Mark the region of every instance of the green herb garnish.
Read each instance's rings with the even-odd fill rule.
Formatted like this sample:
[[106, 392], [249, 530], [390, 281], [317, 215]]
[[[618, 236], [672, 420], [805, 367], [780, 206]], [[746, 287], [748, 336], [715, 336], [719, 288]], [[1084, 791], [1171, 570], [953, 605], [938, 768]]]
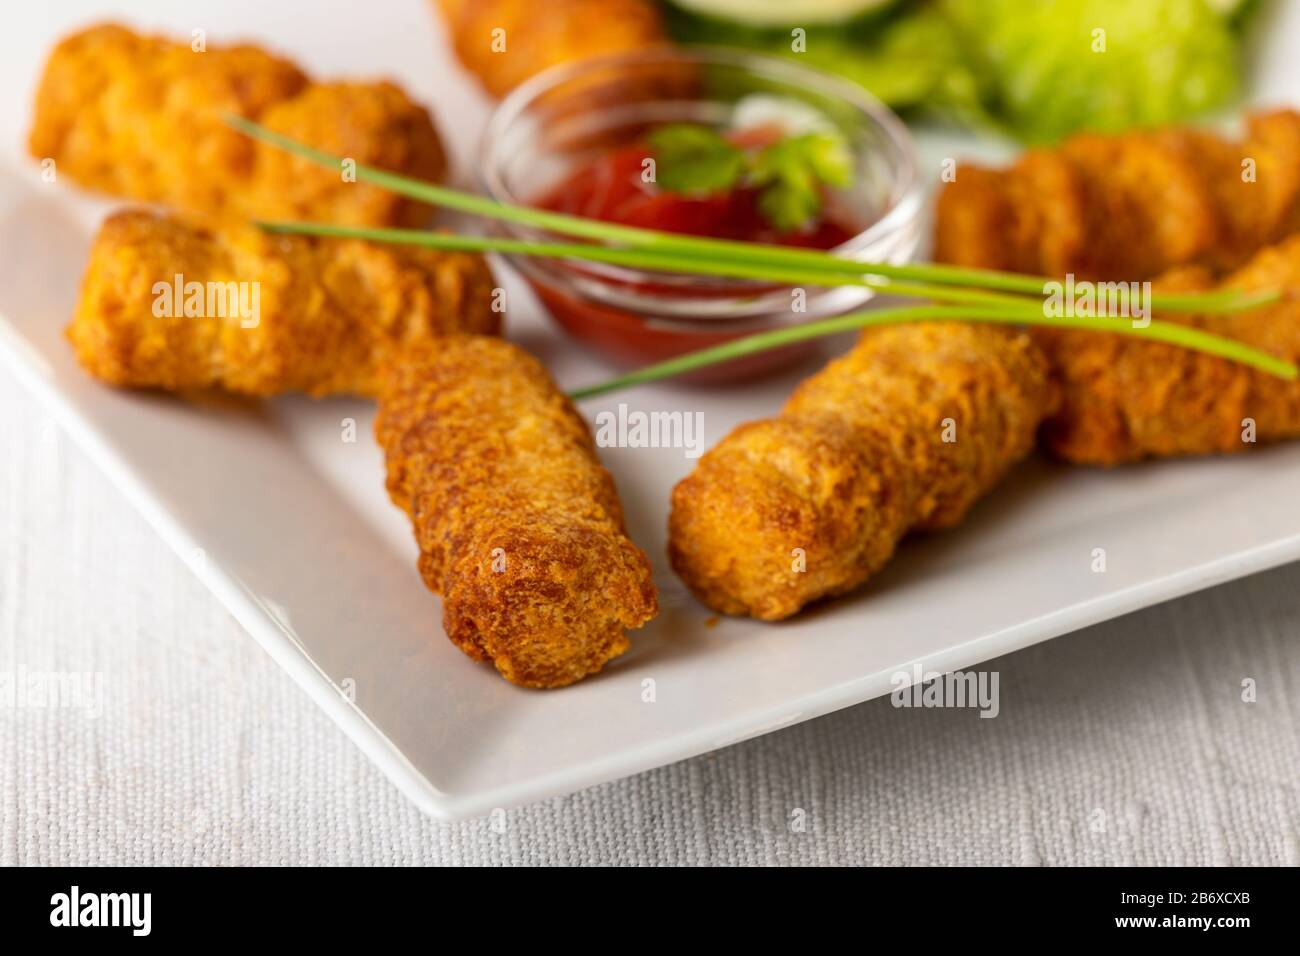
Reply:
[[649, 138], [655, 151], [656, 183], [670, 192], [704, 194], [720, 192], [733, 188], [741, 179], [747, 162], [745, 152], [707, 126], [689, 124], [675, 124], [659, 128]]
[[925, 305], [884, 308], [843, 315], [770, 331], [756, 333], [631, 371], [600, 383], [579, 388], [568, 393], [576, 401], [675, 377], [703, 368], [799, 342], [871, 327], [939, 321], [1056, 327], [1060, 329], [1117, 334], [1173, 345], [1241, 363], [1285, 380], [1295, 381], [1297, 370], [1292, 363], [1257, 350], [1241, 341], [1209, 333], [1192, 326], [1154, 320], [1144, 328], [1107, 318], [1067, 316], [1047, 317], [1040, 312], [1028, 318], [1012, 306]]
[[[874, 310], [757, 334], [662, 363], [574, 393], [583, 397], [654, 380], [786, 344], [866, 326], [918, 321], [964, 321], [1043, 325], [1148, 338], [1232, 360], [1287, 380], [1296, 380], [1299, 374], [1295, 364], [1240, 342], [1183, 324], [1153, 321], [1143, 328], [1101, 317], [1051, 317], [1042, 308], [1046, 277], [936, 264], [857, 262], [817, 250], [661, 232], [505, 203], [360, 164], [356, 166], [357, 180], [440, 207], [601, 243], [551, 242], [450, 234], [411, 229], [349, 227], [323, 223], [257, 223], [272, 232], [342, 237], [419, 246], [598, 261], [666, 272], [713, 275], [815, 286], [864, 285], [891, 295], [928, 298], [950, 304]], [[1204, 293], [1155, 293], [1148, 304], [1155, 310], [1188, 313], [1236, 313], [1272, 304], [1281, 298], [1277, 290], [1245, 291], [1227, 289]], [[341, 158], [235, 116], [226, 116], [226, 123], [250, 136], [331, 169], [338, 169]]]
[[815, 221], [823, 205], [823, 187], [845, 188], [852, 184], [853, 163], [850, 151], [842, 138], [830, 132], [813, 132], [787, 136], [765, 147], [750, 149], [734, 144], [711, 127], [694, 124], [671, 124], [658, 129], [648, 137], [655, 151], [657, 184], [669, 192], [688, 194], [712, 194], [738, 187], [757, 188], [760, 213], [778, 230], [788, 232], [806, 227]]

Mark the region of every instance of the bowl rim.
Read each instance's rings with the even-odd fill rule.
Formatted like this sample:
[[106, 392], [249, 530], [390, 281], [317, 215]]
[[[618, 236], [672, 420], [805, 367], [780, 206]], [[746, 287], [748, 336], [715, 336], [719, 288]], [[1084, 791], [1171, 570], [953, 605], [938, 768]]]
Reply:
[[[889, 182], [889, 207], [860, 231], [827, 252], [851, 259], [916, 223], [923, 201], [917, 152], [911, 133], [895, 112], [861, 86], [827, 71], [772, 55], [709, 45], [660, 46], [595, 56], [553, 65], [520, 84], [498, 103], [484, 128], [477, 154], [477, 177], [484, 192], [495, 200], [520, 204], [528, 201], [510, 191], [501, 174], [502, 158], [496, 155], [509, 129], [540, 99], [564, 83], [600, 72], [673, 62], [728, 66], [755, 71], [775, 80], [807, 88], [836, 99], [859, 112], [884, 135], [898, 158], [898, 172]], [[637, 304], [615, 290], [612, 295], [601, 294], [607, 289], [591, 284], [607, 280], [616, 287], [673, 278], [684, 288], [737, 290], [735, 297], [714, 294], [704, 299], [671, 299], [641, 292], [642, 301], [680, 304], [682, 315], [672, 315], [672, 320], [715, 325], [718, 318], [740, 318], [768, 311], [766, 304], [788, 294], [789, 284], [760, 283], [719, 277], [664, 273], [582, 261], [581, 278], [588, 286], [576, 294], [586, 298], [594, 296], [614, 308], [636, 309]], [[572, 287], [576, 271], [564, 267], [569, 260], [538, 259], [526, 256], [504, 255], [513, 268], [530, 280]], [[546, 231], [508, 222], [495, 223], [497, 229], [521, 238], [535, 238]], [[857, 291], [857, 287], [831, 287], [809, 292], [808, 300]], [[872, 290], [861, 287], [863, 302], [872, 297]], [[737, 303], [749, 306], [737, 315]]]

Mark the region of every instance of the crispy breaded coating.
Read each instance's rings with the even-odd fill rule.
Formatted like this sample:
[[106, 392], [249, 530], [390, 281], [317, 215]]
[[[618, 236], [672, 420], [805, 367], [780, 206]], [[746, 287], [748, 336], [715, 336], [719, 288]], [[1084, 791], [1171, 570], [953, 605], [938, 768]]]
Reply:
[[1177, 129], [1132, 132], [1114, 136], [1086, 134], [1069, 139], [1058, 148], [1029, 150], [1005, 171], [962, 165], [938, 197], [934, 257], [940, 262], [1054, 276], [1072, 273], [1081, 278], [1141, 280], [1181, 265], [1197, 263], [1233, 269], [1259, 249], [1300, 229], [1300, 112], [1281, 110], [1249, 116], [1243, 140], [1232, 143], [1206, 132]]
[[[1252, 313], [1229, 316], [1162, 316], [1244, 341], [1284, 358], [1300, 359], [1300, 318], [1294, 300], [1300, 292], [1300, 245], [1284, 238], [1300, 231], [1300, 112], [1281, 110], [1249, 115], [1243, 140], [1233, 143], [1206, 131], [1176, 128], [1106, 137], [1089, 134], [1073, 138], [1055, 150], [1029, 150], [1007, 171], [963, 167], [938, 199], [936, 261], [1058, 276], [1137, 282], [1164, 273], [1155, 287], [1180, 291], [1211, 290], [1216, 272], [1237, 269], [1222, 283], [1228, 287], [1258, 290], [1282, 287], [1287, 301]], [[1300, 433], [1296, 386], [1238, 364], [1192, 351], [1126, 337], [1035, 328], [1030, 335], [1049, 357], [1062, 394], [1061, 408], [1043, 425], [1044, 442], [1056, 455], [1077, 463], [1115, 465], [1148, 457], [1235, 452]], [[1254, 441], [1244, 441], [1247, 419], [1254, 422]]]
[[[1064, 395], [1060, 410], [1048, 420], [1042, 433], [1046, 444], [1057, 455], [1075, 463], [1111, 466], [1150, 457], [1244, 452], [1264, 443], [1300, 437], [1300, 383], [1285, 381], [1235, 362], [1176, 347], [1122, 336], [1036, 329], [1034, 337], [1052, 361]], [[1181, 322], [1241, 341], [1293, 362], [1300, 362], [1300, 235], [1264, 250], [1222, 282], [1225, 287], [1251, 291], [1278, 289], [1284, 294], [1282, 302], [1245, 313], [1202, 316], [1163, 315], [1167, 321]], [[1168, 275], [1152, 285], [1157, 290], [1202, 290], [1215, 287], [1208, 270], [1191, 268]]]
[[67, 334], [85, 371], [111, 385], [183, 390], [217, 387], [259, 397], [297, 390], [316, 396], [338, 393], [376, 394], [379, 363], [423, 342], [437, 342], [451, 332], [498, 333], [501, 316], [492, 309], [492, 274], [480, 256], [352, 241], [270, 234], [241, 222], [196, 220], [132, 209], [106, 220], [94, 243], [77, 308]]
[[450, 639], [474, 660], [490, 660], [505, 679], [525, 687], [563, 687], [594, 673], [630, 646], [624, 629], [640, 627], [656, 614], [657, 598], [647, 557], [627, 537], [613, 480], [600, 463], [587, 425], [534, 357], [500, 339], [460, 336], [412, 350], [391, 366], [383, 380], [375, 435], [386, 453], [389, 495], [411, 518], [420, 552], [419, 570], [428, 587], [443, 598], [443, 624]]
[[1014, 178], [1000, 171], [973, 166], [959, 168], [956, 181], [940, 193], [936, 234], [936, 259], [960, 264], [1023, 272], [1061, 274], [1077, 261], [1086, 240], [1078, 178], [1072, 167], [1059, 153], [1032, 149], [1023, 155]]
[[937, 323], [867, 330], [853, 350], [801, 384], [777, 417], [740, 426], [708, 453], [673, 490], [669, 550], [674, 569], [702, 602], [720, 612], [774, 620], [789, 617], [813, 600], [854, 590], [887, 561], [907, 531], [955, 526], [975, 501], [1032, 448], [1039, 421], [1053, 408], [1054, 396], [1043, 357], [1025, 335], [985, 326]]
[[37, 159], [54, 159], [56, 173], [93, 189], [201, 213], [271, 219], [308, 218], [357, 225], [422, 225], [430, 219], [430, 208], [368, 185], [344, 180], [343, 171], [324, 169], [248, 138], [223, 124], [222, 115], [231, 112], [340, 156], [429, 180], [441, 180], [447, 168], [443, 148], [427, 112], [391, 83], [315, 83], [290, 62], [247, 44], [194, 51], [190, 43], [137, 34], [121, 26], [104, 24], [75, 33], [59, 43], [49, 57], [38, 88], [28, 151]]
[[1191, 163], [1149, 136], [1115, 137], [1086, 134], [1069, 139], [1060, 150], [1075, 173], [1082, 191], [1083, 233], [1085, 238], [1078, 250], [1075, 274], [1094, 276], [1150, 275], [1179, 264], [1197, 261], [1216, 245], [1220, 229], [1218, 212], [1208, 187]]
[[498, 97], [550, 66], [581, 59], [641, 49], [668, 42], [658, 6], [648, 0], [550, 0], [541, 6], [533, 0], [433, 0], [442, 12], [449, 38], [461, 63], [476, 76], [490, 94]]

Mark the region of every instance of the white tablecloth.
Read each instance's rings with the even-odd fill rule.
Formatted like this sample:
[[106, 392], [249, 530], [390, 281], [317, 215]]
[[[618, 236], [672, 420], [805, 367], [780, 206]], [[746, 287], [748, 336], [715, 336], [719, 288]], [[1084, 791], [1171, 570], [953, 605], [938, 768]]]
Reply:
[[[504, 820], [445, 824], [422, 817], [280, 671], [29, 397], [6, 377], [0, 379], [0, 675], [16, 689], [0, 706], [0, 863], [47, 864], [501, 864], [816, 864], [1300, 864], [1300, 565], [1290, 566], [1041, 645], [987, 665], [1000, 672], [1001, 714], [984, 720], [970, 710], [902, 710], [882, 699], [657, 771], [509, 812]], [[43, 705], [30, 689], [55, 674], [70, 682], [59, 706]], [[1245, 678], [1255, 680], [1256, 701], [1242, 701]]]

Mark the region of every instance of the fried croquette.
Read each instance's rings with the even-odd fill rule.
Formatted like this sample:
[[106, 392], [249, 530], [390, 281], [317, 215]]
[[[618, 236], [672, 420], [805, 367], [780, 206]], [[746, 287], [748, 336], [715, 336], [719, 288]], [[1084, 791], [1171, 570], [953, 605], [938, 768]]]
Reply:
[[89, 188], [193, 212], [269, 219], [306, 218], [355, 225], [423, 225], [430, 219], [430, 208], [367, 184], [345, 180], [345, 170], [328, 170], [248, 138], [225, 125], [221, 116], [228, 113], [251, 119], [285, 135], [352, 160], [428, 180], [441, 180], [447, 169], [442, 144], [427, 112], [391, 83], [315, 83], [292, 63], [248, 44], [197, 50], [193, 44], [137, 34], [121, 26], [106, 24], [85, 29], [62, 40], [51, 53], [38, 88], [28, 151], [36, 158], [53, 160], [55, 172]]
[[[1283, 289], [1284, 302], [1249, 313], [1213, 316], [1160, 316], [1243, 341], [1287, 359], [1300, 359], [1300, 244], [1288, 237], [1300, 230], [1300, 112], [1282, 110], [1249, 115], [1244, 139], [1233, 143], [1206, 131], [1174, 128], [1105, 137], [1091, 134], [1073, 138], [1055, 150], [1029, 150], [1009, 170], [962, 168], [939, 197], [935, 244], [937, 262], [1120, 282], [1157, 278], [1154, 288], [1169, 291], [1207, 291], [1216, 287], [1215, 276], [1228, 271], [1222, 286], [1247, 290]], [[1061, 408], [1044, 422], [1043, 441], [1054, 454], [1074, 463], [1111, 466], [1148, 457], [1240, 452], [1265, 442], [1300, 436], [1296, 386], [1240, 364], [1172, 346], [1118, 336], [1036, 328], [1029, 334], [1048, 356], [1061, 396]]]
[[1071, 138], [1056, 149], [1028, 149], [1012, 167], [1000, 171], [962, 164], [938, 197], [934, 255], [938, 262], [1060, 277], [1066, 274], [1112, 280], [1145, 279], [1182, 265], [1205, 264], [1220, 269], [1236, 268], [1258, 250], [1300, 230], [1300, 112], [1281, 110], [1249, 116], [1244, 139], [1232, 143], [1209, 133], [1179, 129], [1131, 132], [1115, 136], [1085, 134]]
[[481, 256], [352, 241], [269, 234], [241, 222], [215, 223], [131, 209], [106, 220], [93, 245], [78, 305], [67, 333], [81, 366], [91, 375], [112, 385], [180, 390], [215, 388], [262, 397], [295, 390], [318, 396], [336, 393], [376, 394], [379, 365], [390, 355], [454, 332], [499, 333], [501, 315], [493, 309], [493, 278]]
[[660, 11], [651, 0], [550, 0], [542, 6], [531, 0], [433, 0], [441, 10], [453, 48], [462, 64], [475, 75], [489, 93], [499, 98], [534, 75], [551, 66], [590, 57], [632, 51], [668, 42]]
[[854, 590], [888, 561], [902, 535], [913, 529], [941, 529], [957, 524], [975, 501], [1032, 448], [1038, 423], [1053, 408], [1054, 394], [1042, 354], [1025, 335], [985, 326], [937, 323], [866, 330], [855, 348], [800, 385], [777, 417], [741, 425], [707, 454], [672, 493], [669, 552], [674, 569], [700, 600], [714, 610], [775, 621], [791, 616], [813, 600]]
[[[1151, 457], [1243, 452], [1269, 442], [1300, 437], [1300, 385], [1228, 360], [1164, 344], [1113, 335], [1036, 329], [1033, 336], [1051, 361], [1062, 392], [1062, 405], [1043, 427], [1044, 442], [1055, 455], [1075, 463], [1110, 466]], [[1242, 341], [1291, 362], [1300, 362], [1300, 235], [1259, 253], [1220, 285], [1245, 291], [1282, 290], [1282, 301], [1248, 312], [1225, 315], [1160, 317]], [[1209, 270], [1191, 267], [1171, 274], [1152, 284], [1157, 291], [1201, 291], [1216, 287]]]
[[375, 430], [386, 455], [388, 491], [393, 502], [410, 516], [420, 552], [419, 570], [428, 588], [443, 597], [443, 625], [450, 639], [474, 660], [490, 660], [505, 679], [527, 687], [561, 687], [595, 673], [630, 646], [624, 630], [641, 626], [657, 613], [657, 598], [647, 557], [627, 537], [614, 483], [600, 463], [587, 425], [534, 357], [499, 339], [458, 335], [442, 343], [420, 344], [392, 363], [383, 378]]

